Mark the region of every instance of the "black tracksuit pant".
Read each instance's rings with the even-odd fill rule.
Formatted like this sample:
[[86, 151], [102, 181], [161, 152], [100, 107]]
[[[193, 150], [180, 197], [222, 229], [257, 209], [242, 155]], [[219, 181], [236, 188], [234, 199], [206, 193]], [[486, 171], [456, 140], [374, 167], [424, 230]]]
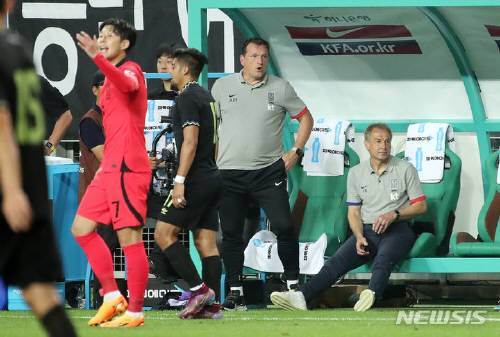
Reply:
[[380, 298], [387, 285], [393, 266], [406, 257], [416, 240], [416, 236], [406, 221], [400, 221], [389, 226], [386, 232], [378, 234], [373, 231], [371, 224], [364, 224], [363, 233], [368, 243], [366, 249], [371, 254], [363, 256], [357, 254], [356, 247], [356, 239], [353, 234], [347, 240], [325, 264], [318, 274], [312, 277], [301, 289], [306, 300], [309, 301], [318, 295], [333, 284], [341, 277], [348, 272], [372, 260], [372, 276], [369, 283], [369, 289], [375, 292], [376, 298]]
[[283, 264], [285, 275], [288, 280], [297, 279], [299, 272], [299, 250], [298, 239], [292, 227], [287, 188], [287, 176], [283, 161], [280, 159], [268, 167], [255, 170], [220, 170], [223, 180], [224, 191], [219, 213], [222, 232], [222, 256], [226, 274], [226, 278], [230, 286], [241, 286], [241, 277], [244, 259], [244, 244], [243, 239], [244, 221], [250, 198], [255, 199], [264, 210], [271, 224], [271, 230], [277, 235], [279, 256]]

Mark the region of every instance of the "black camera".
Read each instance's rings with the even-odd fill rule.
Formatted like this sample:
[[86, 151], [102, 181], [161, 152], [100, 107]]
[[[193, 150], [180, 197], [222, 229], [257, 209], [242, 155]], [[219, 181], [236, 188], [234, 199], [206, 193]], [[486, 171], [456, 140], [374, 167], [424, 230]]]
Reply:
[[[160, 162], [157, 168], [153, 170], [153, 193], [163, 197], [168, 195], [173, 185], [177, 167], [177, 149], [176, 149], [173, 137], [167, 137], [167, 140], [163, 149], [161, 149], [161, 155]], [[171, 120], [170, 118], [162, 116], [161, 123], [166, 123], [166, 127], [162, 131], [157, 134], [153, 140], [150, 156], [156, 156], [157, 152], [157, 147], [160, 139], [168, 134], [173, 132]]]

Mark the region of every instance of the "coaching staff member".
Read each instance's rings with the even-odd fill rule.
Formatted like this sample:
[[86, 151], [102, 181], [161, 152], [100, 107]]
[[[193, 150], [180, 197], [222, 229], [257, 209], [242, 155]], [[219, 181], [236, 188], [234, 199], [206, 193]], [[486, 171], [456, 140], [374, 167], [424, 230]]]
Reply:
[[390, 156], [392, 133], [387, 125], [378, 123], [369, 126], [365, 131], [365, 146], [370, 155], [370, 159], [361, 163], [350, 170], [348, 177], [347, 188], [348, 220], [353, 234], [325, 264], [318, 274], [311, 278], [299, 291], [289, 292], [273, 292], [270, 297], [273, 303], [287, 310], [307, 310], [306, 303], [328, 288], [347, 272], [372, 260], [372, 275], [368, 288], [362, 291], [359, 299], [354, 307], [354, 311], [365, 311], [371, 308], [376, 299], [381, 298], [388, 283], [393, 266], [406, 257], [417, 238], [409, 225], [409, 219], [426, 212], [427, 206], [416, 169], [409, 162]]
[[[283, 264], [288, 287], [297, 283], [299, 271], [299, 252], [298, 239], [291, 225], [291, 214], [288, 200], [286, 171], [293, 167], [303, 153], [303, 148], [310, 134], [313, 124], [312, 116], [305, 105], [288, 82], [275, 76], [267, 74], [269, 55], [269, 43], [261, 38], [251, 38], [244, 42], [240, 59], [243, 68], [241, 72], [217, 80], [212, 89], [212, 94], [220, 109], [219, 145], [217, 163], [223, 177], [224, 193], [219, 214], [223, 236], [222, 243], [222, 255], [228, 282], [231, 290], [224, 303], [224, 308], [229, 310], [245, 309], [241, 279], [244, 257], [244, 246], [242, 237], [244, 218], [250, 197], [254, 198], [264, 210], [278, 239], [278, 253]], [[294, 147], [288, 152], [284, 154], [282, 143], [282, 134], [287, 110], [293, 119], [297, 119], [300, 124]]]

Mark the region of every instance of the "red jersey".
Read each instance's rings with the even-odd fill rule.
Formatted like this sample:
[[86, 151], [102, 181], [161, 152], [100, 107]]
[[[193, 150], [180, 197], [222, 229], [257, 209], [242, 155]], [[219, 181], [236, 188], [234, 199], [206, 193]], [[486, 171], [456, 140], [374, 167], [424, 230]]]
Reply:
[[108, 61], [103, 54], [99, 53], [93, 60], [105, 76], [105, 81], [100, 94], [99, 101], [103, 114], [103, 125], [105, 137], [104, 150], [104, 159], [99, 167], [105, 172], [114, 172], [128, 170], [135, 172], [151, 172], [145, 144], [144, 131], [145, 118], [147, 109], [147, 91], [142, 70], [137, 63], [127, 60], [120, 62], [116, 67]]

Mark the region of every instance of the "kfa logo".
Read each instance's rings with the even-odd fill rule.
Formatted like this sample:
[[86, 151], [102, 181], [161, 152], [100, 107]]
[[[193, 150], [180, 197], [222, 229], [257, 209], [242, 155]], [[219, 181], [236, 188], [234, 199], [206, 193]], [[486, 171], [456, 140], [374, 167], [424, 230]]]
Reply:
[[268, 92], [268, 101], [267, 99], [268, 109], [270, 111], [274, 111], [275, 107], [275, 93], [273, 92]]
[[312, 131], [320, 132], [324, 132], [327, 133], [331, 131], [331, 128], [325, 127], [313, 127]]
[[332, 154], [343, 155], [344, 153], [344, 151], [342, 151], [331, 149], [323, 149], [322, 152], [325, 153]]
[[434, 161], [443, 160], [445, 159], [444, 156], [427, 156], [426, 159], [426, 161]]
[[396, 191], [394, 190], [399, 190], [401, 186], [401, 183], [399, 179], [391, 179], [391, 190]]
[[417, 137], [407, 137], [406, 141], [430, 141], [432, 140], [432, 136], [421, 136]]
[[306, 244], [304, 248], [304, 253], [303, 260], [306, 261], [308, 260], [308, 252], [310, 244]]

